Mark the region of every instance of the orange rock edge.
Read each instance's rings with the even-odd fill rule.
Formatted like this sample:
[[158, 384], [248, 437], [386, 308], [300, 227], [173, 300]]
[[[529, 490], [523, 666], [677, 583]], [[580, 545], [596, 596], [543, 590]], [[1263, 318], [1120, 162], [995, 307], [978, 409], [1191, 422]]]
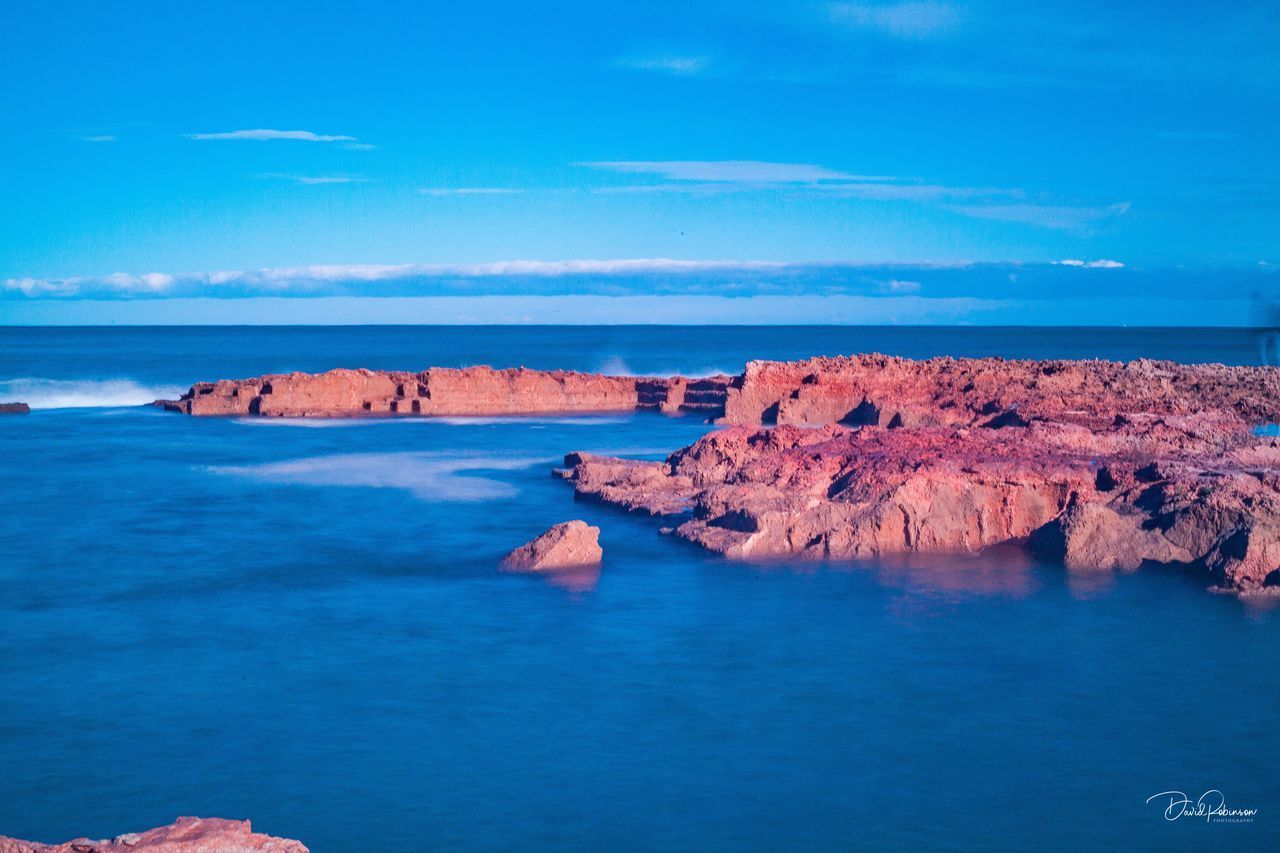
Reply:
[[231, 820], [215, 818], [179, 817], [174, 823], [141, 833], [130, 833], [106, 840], [77, 839], [59, 844], [45, 844], [0, 836], [0, 853], [108, 853], [115, 851], [145, 851], [149, 853], [213, 853], [217, 851], [261, 851], [265, 853], [308, 853], [308, 848], [300, 842], [253, 832], [249, 821]]
[[346, 370], [198, 384], [180, 400], [157, 404], [193, 415], [492, 415], [657, 409], [668, 413], [697, 412], [725, 426], [658, 463], [569, 454], [561, 473], [582, 497], [664, 518], [677, 536], [733, 558], [861, 559], [896, 553], [973, 553], [995, 544], [1020, 543], [1077, 571], [1133, 570], [1141, 566], [1180, 566], [1202, 571], [1214, 587], [1246, 595], [1280, 591], [1280, 444], [1254, 434], [1256, 425], [1280, 422], [1280, 374], [1274, 368], [1191, 365], [1145, 359], [1131, 362], [938, 358], [918, 361], [872, 354], [791, 362], [751, 361], [740, 376], [698, 379], [615, 377], [560, 371], [432, 368], [417, 374]]

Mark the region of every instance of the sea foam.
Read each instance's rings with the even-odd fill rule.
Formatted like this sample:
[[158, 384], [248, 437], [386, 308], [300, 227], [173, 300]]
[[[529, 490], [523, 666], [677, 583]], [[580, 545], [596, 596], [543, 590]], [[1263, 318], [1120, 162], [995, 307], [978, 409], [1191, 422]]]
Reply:
[[0, 401], [26, 402], [32, 409], [45, 409], [119, 407], [144, 405], [160, 398], [176, 398], [185, 390], [176, 386], [146, 385], [128, 378], [106, 379], [58, 379], [30, 377], [0, 380]]
[[324, 486], [390, 488], [404, 490], [425, 501], [483, 501], [511, 497], [518, 493], [516, 487], [500, 480], [474, 475], [466, 472], [519, 470], [556, 460], [444, 454], [424, 452], [399, 452], [376, 454], [337, 454], [246, 466], [213, 466], [208, 469], [211, 473], [246, 477], [266, 482]]

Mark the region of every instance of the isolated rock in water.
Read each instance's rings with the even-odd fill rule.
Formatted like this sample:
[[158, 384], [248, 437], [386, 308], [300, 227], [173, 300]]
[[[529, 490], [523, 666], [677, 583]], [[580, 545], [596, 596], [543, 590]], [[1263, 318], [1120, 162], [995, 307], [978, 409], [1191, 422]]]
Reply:
[[555, 525], [541, 535], [507, 555], [502, 564], [506, 569], [521, 571], [538, 571], [595, 565], [601, 562], [603, 553], [598, 541], [600, 529], [578, 519]]
[[308, 853], [308, 848], [300, 842], [253, 832], [249, 821], [228, 820], [216, 818], [179, 817], [174, 823], [142, 833], [131, 833], [108, 840], [77, 839], [60, 844], [46, 844], [15, 839], [0, 836], [0, 853], [118, 853], [122, 851], [145, 851], [149, 853], [254, 853]]
[[0, 414], [27, 414], [31, 411], [28, 404], [20, 402], [10, 402], [8, 403], [0, 403]]

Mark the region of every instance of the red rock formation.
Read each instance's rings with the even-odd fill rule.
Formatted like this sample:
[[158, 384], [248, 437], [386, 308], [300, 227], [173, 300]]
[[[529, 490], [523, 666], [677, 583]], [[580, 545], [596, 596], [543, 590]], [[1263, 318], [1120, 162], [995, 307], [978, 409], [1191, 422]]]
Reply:
[[0, 403], [0, 414], [27, 414], [31, 411], [28, 404], [20, 402], [10, 402], [8, 403]]
[[930, 426], [913, 428], [781, 427], [766, 429], [738, 426], [716, 431], [661, 462], [640, 462], [571, 454], [562, 473], [581, 494], [622, 508], [675, 517], [677, 536], [731, 557], [869, 558], [887, 554], [973, 552], [1001, 543], [1027, 543], [1061, 558], [1072, 569], [1133, 569], [1144, 563], [1193, 563], [1206, 569], [1219, 585], [1240, 592], [1256, 592], [1275, 580], [1280, 563], [1280, 442], [1257, 438], [1235, 414], [1211, 412], [1197, 415], [1137, 415], [1115, 418], [1106, 429], [1044, 420], [1007, 428]]
[[939, 358], [922, 361], [867, 355], [791, 362], [751, 362], [741, 376], [700, 379], [612, 377], [561, 371], [432, 368], [419, 374], [349, 370], [197, 384], [182, 399], [158, 404], [194, 415], [484, 415], [648, 409], [700, 412], [741, 426], [710, 435], [659, 464], [571, 454], [565, 474], [581, 495], [664, 517], [689, 513], [676, 530], [680, 536], [731, 556], [867, 557], [881, 554], [971, 552], [999, 543], [1030, 542], [1059, 556], [1072, 570], [1132, 569], [1144, 563], [1195, 563], [1231, 590], [1257, 591], [1276, 582], [1280, 560], [1280, 452], [1275, 441], [1256, 439], [1248, 426], [1280, 420], [1280, 375], [1273, 369], [1149, 361], [1018, 361]]
[[472, 367], [463, 369], [433, 368], [417, 373], [338, 369], [319, 374], [294, 373], [196, 384], [177, 401], [155, 401], [165, 409], [195, 415], [246, 415], [311, 417], [390, 415], [452, 416], [625, 411], [656, 409], [666, 412], [693, 411], [719, 415], [729, 377], [713, 377], [704, 379], [619, 377], [564, 371]]
[[142, 833], [131, 833], [108, 840], [77, 839], [60, 844], [44, 844], [0, 836], [0, 853], [112, 853], [116, 851], [145, 851], [152, 853], [247, 853], [254, 851], [265, 853], [307, 853], [308, 848], [300, 842], [252, 832], [250, 821], [229, 820], [214, 818], [180, 817], [172, 824]]
[[545, 571], [594, 566], [601, 562], [603, 553], [598, 541], [600, 529], [580, 520], [573, 520], [555, 525], [533, 540], [509, 553], [501, 564], [510, 571]]
[[1252, 423], [1280, 421], [1280, 379], [1273, 368], [1184, 365], [1172, 362], [1141, 360], [1125, 363], [1102, 361], [1024, 361], [940, 358], [918, 361], [872, 354], [791, 362], [752, 361], [728, 389], [723, 422], [738, 424], [786, 424], [811, 427], [826, 424], [901, 426], [959, 425], [1002, 420], [1010, 426], [1034, 417], [1102, 425], [1117, 413], [1191, 414], [1208, 410], [1230, 410]]
[[1118, 411], [1179, 415], [1227, 408], [1251, 423], [1280, 421], [1280, 379], [1272, 368], [1189, 365], [1146, 360], [1124, 363], [1100, 361], [1020, 361], [938, 358], [922, 361], [873, 355], [788, 362], [751, 361], [741, 376], [697, 379], [605, 376], [578, 372], [474, 367], [460, 369], [432, 368], [418, 373], [338, 369], [319, 374], [294, 373], [195, 384], [179, 401], [156, 401], [163, 408], [195, 415], [358, 416], [367, 415], [500, 415], [645, 410], [698, 412], [734, 424], [933, 426], [978, 424], [1017, 426], [1037, 417], [1101, 426]]

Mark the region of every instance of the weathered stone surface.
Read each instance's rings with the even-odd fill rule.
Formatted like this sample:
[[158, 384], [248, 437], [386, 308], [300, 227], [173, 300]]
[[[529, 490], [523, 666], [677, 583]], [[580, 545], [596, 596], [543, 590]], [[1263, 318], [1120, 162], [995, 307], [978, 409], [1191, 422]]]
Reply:
[[662, 462], [640, 462], [571, 454], [563, 474], [581, 495], [632, 510], [672, 516], [678, 536], [730, 557], [866, 558], [892, 554], [973, 552], [1002, 543], [1031, 543], [1061, 559], [1073, 570], [1134, 569], [1146, 562], [1194, 564], [1215, 582], [1238, 592], [1258, 592], [1273, 582], [1280, 560], [1280, 443], [1256, 437], [1234, 412], [1115, 416], [1102, 428], [1044, 420], [994, 429], [967, 426], [771, 428], [733, 426], [708, 435]]
[[905, 427], [980, 425], [995, 429], [1023, 426], [1038, 418], [1100, 426], [1119, 412], [1183, 415], [1212, 410], [1230, 410], [1251, 423], [1280, 421], [1280, 377], [1273, 368], [1178, 364], [1164, 361], [1031, 361], [939, 358], [918, 361], [873, 354], [792, 362], [753, 361], [738, 377], [620, 377], [574, 372], [480, 367], [428, 369], [420, 373], [340, 369], [318, 374], [297, 373], [198, 383], [177, 401], [155, 401], [166, 409], [197, 415], [356, 416], [385, 415], [494, 415], [654, 409], [665, 412], [697, 412], [733, 424], [826, 425]]
[[921, 361], [873, 355], [789, 362], [750, 362], [741, 376], [699, 379], [615, 377], [560, 371], [431, 368], [420, 373], [345, 370], [197, 384], [180, 400], [157, 403], [193, 415], [361, 416], [522, 414], [646, 409], [698, 412], [736, 426], [710, 435], [659, 464], [571, 454], [562, 473], [582, 496], [636, 511], [677, 518], [677, 535], [729, 556], [867, 557], [890, 554], [974, 552], [998, 543], [1027, 543], [1052, 553], [1074, 570], [1128, 570], [1146, 563], [1194, 563], [1221, 585], [1243, 593], [1275, 587], [1280, 566], [1280, 446], [1252, 434], [1250, 426], [1280, 420], [1280, 374], [1273, 368], [1185, 365], [1159, 361], [1021, 361], [939, 358]]
[[249, 821], [228, 820], [215, 818], [179, 817], [174, 823], [141, 833], [131, 833], [107, 840], [93, 840], [81, 838], [59, 844], [45, 844], [0, 836], [0, 853], [117, 853], [121, 851], [146, 851], [150, 853], [250, 853], [255, 850], [264, 853], [307, 853], [308, 848], [300, 842], [253, 832]]
[[1231, 410], [1250, 423], [1280, 421], [1280, 377], [1274, 368], [1186, 365], [1165, 361], [1139, 360], [1126, 363], [1102, 361], [971, 359], [939, 358], [918, 361], [875, 354], [790, 362], [753, 361], [727, 390], [724, 423], [814, 426], [831, 423], [909, 427], [981, 424], [997, 427], [1039, 417], [1090, 424], [1108, 421], [1118, 412], [1190, 414], [1210, 410]]
[[172, 411], [201, 416], [282, 416], [299, 417], [516, 415], [546, 413], [630, 411], [653, 408], [665, 412], [693, 411], [715, 416], [721, 414], [728, 376], [702, 379], [623, 377], [564, 371], [471, 367], [462, 369], [432, 368], [418, 373], [339, 369], [317, 374], [298, 373], [270, 375], [248, 379], [198, 383], [177, 401], [156, 401], [156, 405]]
[[509, 553], [502, 562], [504, 568], [514, 571], [545, 571], [598, 565], [602, 559], [603, 553], [598, 541], [600, 529], [580, 520], [573, 520], [555, 525], [533, 540]]
[[27, 414], [31, 411], [28, 404], [20, 402], [9, 402], [7, 403], [0, 403], [0, 414]]

